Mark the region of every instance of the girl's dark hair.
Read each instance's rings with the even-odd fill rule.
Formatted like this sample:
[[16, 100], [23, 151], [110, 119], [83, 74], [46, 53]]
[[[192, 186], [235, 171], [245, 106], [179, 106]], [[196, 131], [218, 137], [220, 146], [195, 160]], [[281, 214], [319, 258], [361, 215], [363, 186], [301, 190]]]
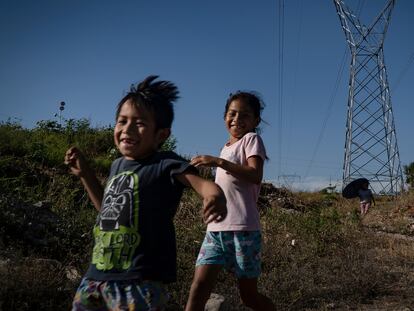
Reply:
[[[259, 119], [259, 124], [262, 120], [261, 117], [261, 113], [265, 106], [265, 105], [259, 94], [255, 92], [237, 91], [235, 94], [231, 93], [228, 98], [226, 102], [224, 114], [224, 118], [225, 118], [228, 111], [230, 105], [232, 101], [236, 100], [240, 100], [246, 104], [251, 108], [253, 112], [255, 117]], [[258, 130], [257, 128], [256, 131]]]
[[129, 92], [121, 100], [118, 104], [116, 112], [116, 119], [117, 119], [123, 104], [128, 100], [135, 105], [144, 107], [153, 113], [157, 129], [158, 128], [171, 128], [174, 117], [173, 103], [179, 98], [179, 92], [176, 86], [171, 81], [154, 81], [159, 77], [155, 75], [151, 75], [146, 78], [136, 86], [132, 85]]

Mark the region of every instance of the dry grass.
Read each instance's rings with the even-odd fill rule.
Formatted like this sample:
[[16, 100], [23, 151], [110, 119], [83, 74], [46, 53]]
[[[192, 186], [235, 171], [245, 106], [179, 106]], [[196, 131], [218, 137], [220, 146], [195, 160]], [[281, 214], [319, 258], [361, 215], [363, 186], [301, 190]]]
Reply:
[[74, 291], [77, 285], [74, 281], [68, 280], [67, 269], [57, 261], [53, 260], [28, 257], [0, 261], [0, 310], [20, 310], [24, 311], [29, 310], [69, 310]]
[[[376, 310], [388, 304], [395, 310], [398, 299], [400, 308], [411, 305], [414, 285], [414, 241], [407, 237], [405, 229], [411, 223], [400, 207], [412, 204], [412, 196], [406, 195], [395, 201], [380, 199], [376, 207], [362, 220], [358, 214], [358, 202], [353, 200], [345, 200], [335, 195], [323, 195], [316, 193], [306, 193], [294, 194], [285, 191], [285, 197], [275, 197], [271, 203], [262, 205], [262, 218], [264, 242], [263, 263], [263, 273], [259, 281], [262, 292], [272, 298], [278, 310]], [[191, 206], [197, 205], [197, 200], [193, 197], [193, 203], [184, 203], [176, 221], [178, 229], [180, 270], [178, 283], [172, 287], [175, 309], [180, 310], [185, 303], [192, 276], [194, 262], [204, 234], [204, 230], [198, 214]], [[233, 276], [223, 272], [219, 278], [215, 292], [224, 296], [226, 300], [222, 310], [245, 310], [240, 304], [236, 284]], [[400, 235], [389, 235], [377, 230], [375, 222], [383, 223], [386, 219], [387, 229]]]
[[[337, 195], [313, 193], [292, 193], [283, 189], [264, 188], [260, 202], [263, 231], [263, 272], [259, 282], [260, 290], [273, 300], [278, 310], [403, 310], [414, 305], [414, 236], [409, 229], [414, 222], [412, 210], [414, 203], [414, 196], [411, 192], [395, 200], [379, 199], [377, 205], [361, 220], [358, 214], [358, 201], [345, 200]], [[12, 257], [8, 251], [0, 251], [0, 310], [69, 310], [74, 291], [85, 268], [85, 249], [73, 247], [79, 250], [79, 254], [73, 253], [72, 269], [80, 274], [70, 280], [65, 262], [53, 260], [40, 260], [35, 251], [27, 255], [18, 252]], [[178, 281], [168, 287], [172, 296], [170, 310], [182, 310], [187, 298], [194, 270], [194, 263], [205, 232], [200, 213], [201, 205], [200, 199], [189, 190], [184, 196], [175, 220], [178, 245]], [[245, 310], [240, 304], [236, 283], [232, 275], [222, 272], [214, 291], [224, 296], [225, 300], [222, 310]], [[73, 219], [67, 219], [73, 227], [77, 224]], [[86, 221], [78, 227], [85, 231]]]

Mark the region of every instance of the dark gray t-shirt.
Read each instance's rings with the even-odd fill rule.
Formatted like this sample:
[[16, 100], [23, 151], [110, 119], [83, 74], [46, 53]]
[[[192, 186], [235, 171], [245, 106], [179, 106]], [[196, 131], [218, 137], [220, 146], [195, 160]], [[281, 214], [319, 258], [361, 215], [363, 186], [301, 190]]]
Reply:
[[87, 278], [97, 280], [116, 280], [139, 279], [162, 281], [166, 283], [176, 281], [176, 243], [173, 219], [180, 201], [184, 186], [173, 178], [174, 174], [180, 174], [188, 169], [196, 171], [189, 163], [173, 152], [159, 152], [144, 160], [138, 161], [119, 158], [112, 163], [110, 174], [105, 189], [102, 205], [93, 231], [95, 240], [92, 257], [92, 261], [86, 274]]

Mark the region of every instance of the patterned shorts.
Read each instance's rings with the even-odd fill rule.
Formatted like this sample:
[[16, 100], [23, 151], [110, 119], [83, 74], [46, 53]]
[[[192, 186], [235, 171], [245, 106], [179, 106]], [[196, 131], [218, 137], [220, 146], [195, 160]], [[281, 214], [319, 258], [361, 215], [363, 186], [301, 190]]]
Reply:
[[88, 310], [99, 311], [109, 310], [113, 311], [118, 310], [149, 310], [153, 311], [164, 310], [167, 304], [168, 299], [168, 295], [162, 283], [151, 281], [136, 281], [132, 280], [122, 281], [100, 281], [90, 280], [83, 278], [74, 298], [72, 311], [84, 311]]
[[261, 231], [222, 231], [220, 232], [207, 232], [202, 245], [196, 262], [196, 266], [214, 264], [223, 265], [226, 270], [235, 274], [237, 278], [258, 278], [261, 272]]

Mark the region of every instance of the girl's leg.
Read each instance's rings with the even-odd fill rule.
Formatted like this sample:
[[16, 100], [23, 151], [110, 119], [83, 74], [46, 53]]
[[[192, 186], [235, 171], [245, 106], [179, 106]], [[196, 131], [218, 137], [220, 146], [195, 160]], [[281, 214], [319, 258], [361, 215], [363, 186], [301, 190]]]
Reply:
[[272, 311], [276, 309], [271, 300], [267, 297], [263, 295], [258, 292], [257, 283], [258, 278], [253, 278], [245, 279], [247, 278], [238, 279], [238, 283], [240, 295], [242, 301], [244, 305], [254, 310], [267, 311]]
[[238, 280], [239, 293], [243, 304], [254, 310], [266, 311], [269, 310], [276, 310], [271, 300], [265, 296], [259, 293], [257, 288], [258, 278], [261, 273], [261, 231], [248, 231], [242, 232], [235, 232], [234, 238], [235, 246], [235, 258], [236, 266], [235, 273]]
[[225, 263], [225, 255], [223, 247], [228, 233], [218, 232], [206, 232], [206, 235], [202, 244], [199, 254], [197, 258], [195, 272], [187, 304], [185, 311], [191, 311], [198, 310], [203, 311], [206, 303], [215, 284], [218, 274], [224, 265]]
[[194, 278], [192, 283], [189, 296], [185, 310], [188, 311], [204, 311], [205, 304], [209, 298], [216, 281], [218, 273], [219, 273], [223, 265], [214, 264], [208, 265], [200, 265], [196, 267], [195, 272]]

